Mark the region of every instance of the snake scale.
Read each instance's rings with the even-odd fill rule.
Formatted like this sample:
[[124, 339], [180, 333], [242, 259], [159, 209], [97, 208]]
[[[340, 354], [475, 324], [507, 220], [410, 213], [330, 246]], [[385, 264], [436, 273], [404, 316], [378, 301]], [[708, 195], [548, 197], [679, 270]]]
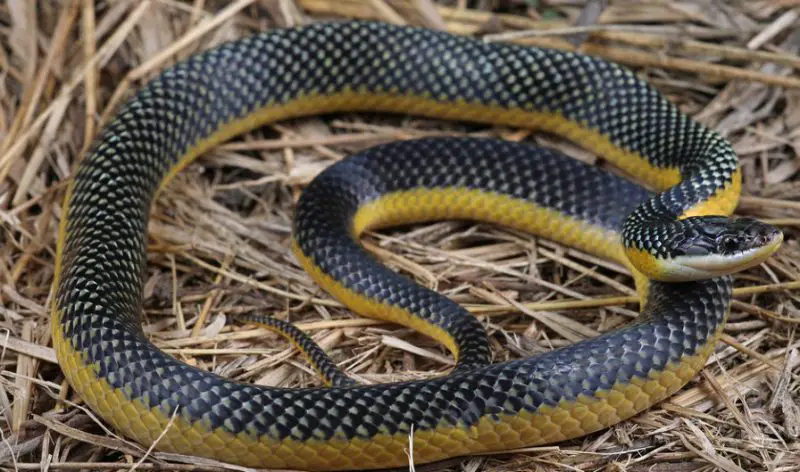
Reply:
[[[457, 456], [558, 442], [602, 429], [634, 415], [677, 391], [702, 368], [724, 325], [731, 296], [731, 273], [764, 261], [780, 244], [782, 236], [776, 229], [748, 219], [730, 219], [740, 194], [741, 172], [729, 142], [686, 116], [658, 92], [624, 67], [575, 53], [484, 42], [436, 31], [368, 22], [332, 22], [269, 31], [201, 52], [165, 70], [136, 93], [105, 128], [75, 172], [66, 197], [58, 244], [52, 324], [54, 349], [67, 380], [90, 408], [128, 437], [161, 450], [208, 457], [248, 466], [329, 470], [404, 466], [412, 437], [415, 462], [424, 463]], [[199, 154], [236, 135], [275, 120], [342, 111], [380, 111], [537, 129], [570, 138], [650, 186], [656, 193], [546, 149], [495, 140], [471, 138], [422, 139], [381, 145], [331, 166], [309, 185], [297, 206], [293, 246], [299, 262], [322, 287], [360, 314], [405, 324], [442, 342], [459, 360], [450, 374], [425, 380], [376, 385], [357, 385], [328, 362], [321, 373], [331, 386], [316, 388], [270, 388], [234, 382], [175, 360], [151, 345], [140, 324], [146, 256], [146, 229], [150, 207], [159, 189]], [[632, 270], [643, 302], [641, 317], [622, 329], [532, 358], [492, 364], [483, 325], [457, 304], [384, 267], [361, 247], [356, 237], [366, 229], [444, 218], [475, 219], [523, 229], [624, 264]], [[300, 332], [289, 333], [313, 361], [325, 358]]]

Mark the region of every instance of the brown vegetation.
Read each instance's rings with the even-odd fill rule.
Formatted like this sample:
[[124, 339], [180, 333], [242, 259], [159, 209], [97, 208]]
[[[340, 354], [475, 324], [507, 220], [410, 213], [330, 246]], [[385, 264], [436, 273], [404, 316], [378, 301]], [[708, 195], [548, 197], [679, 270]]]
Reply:
[[[7, 470], [76, 470], [222, 470], [219, 464], [149, 452], [105, 429], [67, 388], [49, 345], [49, 306], [55, 242], [66, 178], [95, 136], [124, 99], [164, 67], [199, 50], [261, 30], [330, 18], [364, 18], [426, 26], [503, 41], [580, 50], [632, 66], [691, 115], [727, 135], [744, 163], [745, 192], [739, 212], [775, 223], [787, 233], [783, 249], [767, 263], [737, 277], [738, 293], [724, 339], [701, 376], [669, 400], [609, 430], [562, 444], [492, 457], [468, 458], [445, 467], [463, 471], [556, 470], [655, 471], [800, 471], [800, 351], [796, 327], [800, 321], [800, 248], [796, 240], [800, 223], [800, 159], [800, 2], [794, 0], [613, 1], [602, 11], [594, 0], [193, 0], [48, 1], [8, 0], [0, 3], [0, 317], [3, 326], [0, 386], [0, 466]], [[468, 134], [462, 126], [416, 118], [345, 114], [273, 124], [209, 153], [176, 178], [156, 201], [150, 226], [150, 262], [145, 293], [145, 328], [157, 345], [184, 361], [237, 379], [265, 385], [320, 385], [297, 352], [276, 336], [237, 321], [235, 314], [255, 308], [299, 323], [352, 375], [368, 383], [423, 378], [446, 371], [453, 361], [442, 347], [408, 329], [354, 317], [311, 282], [288, 251], [293, 204], [306, 183], [326, 166], [351, 152], [382, 142], [443, 132]], [[631, 281], [623, 269], [545, 240], [482, 224], [445, 222], [368, 235], [364, 242], [384, 261], [469, 307], [485, 324], [492, 337], [496, 361], [530, 355], [615, 328], [636, 314]], [[539, 142], [594, 163], [596, 157], [548, 135], [490, 127], [468, 133]]]

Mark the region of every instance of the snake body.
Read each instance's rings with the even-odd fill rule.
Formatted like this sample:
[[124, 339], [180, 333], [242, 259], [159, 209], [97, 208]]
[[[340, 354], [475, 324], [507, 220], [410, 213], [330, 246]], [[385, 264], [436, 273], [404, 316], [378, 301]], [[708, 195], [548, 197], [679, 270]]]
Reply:
[[[659, 261], [684, 257], [676, 223], [701, 236], [703, 215], [730, 215], [737, 203], [741, 180], [736, 157], [726, 140], [680, 113], [675, 106], [627, 69], [593, 58], [559, 51], [486, 43], [438, 32], [376, 23], [344, 22], [270, 31], [204, 51], [164, 71], [135, 95], [104, 130], [75, 173], [66, 197], [58, 248], [52, 321], [54, 346], [66, 379], [93, 410], [125, 435], [161, 450], [204, 456], [249, 466], [327, 470], [380, 468], [406, 465], [410, 438], [417, 464], [462, 455], [549, 443], [580, 436], [622, 421], [676, 391], [701, 369], [723, 327], [731, 295], [731, 276], [676, 283], [652, 281], [674, 277]], [[656, 194], [555, 153], [526, 145], [475, 139], [419, 140], [380, 146], [330, 167], [308, 187], [297, 207], [294, 247], [299, 261], [319, 284], [359, 313], [408, 325], [444, 343], [459, 358], [453, 373], [429, 380], [366, 386], [343, 380], [325, 388], [270, 388], [237, 383], [184, 364], [153, 347], [140, 326], [148, 213], [156, 191], [191, 160], [223, 140], [271, 121], [314, 114], [363, 109], [543, 129], [571, 138], [662, 192]], [[453, 302], [383, 267], [363, 250], [355, 238], [367, 228], [442, 218], [473, 218], [508, 225], [560, 240], [631, 267], [644, 302], [640, 320], [618, 331], [531, 358], [491, 365], [487, 340], [480, 323]]]

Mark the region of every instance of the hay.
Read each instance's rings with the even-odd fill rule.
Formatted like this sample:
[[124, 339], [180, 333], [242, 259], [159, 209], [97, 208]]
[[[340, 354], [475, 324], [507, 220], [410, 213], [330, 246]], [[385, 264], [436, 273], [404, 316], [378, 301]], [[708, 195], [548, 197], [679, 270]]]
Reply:
[[[0, 463], [7, 470], [232, 470], [222, 464], [150, 452], [106, 430], [66, 387], [49, 344], [48, 312], [55, 240], [65, 180], [98, 131], [128, 95], [163, 68], [196, 51], [273, 26], [293, 25], [326, 18], [365, 18], [447, 29], [458, 34], [482, 34], [489, 40], [578, 49], [633, 66], [690, 114], [729, 137], [743, 161], [746, 189], [739, 212], [778, 224], [788, 236], [782, 250], [765, 264], [737, 277], [737, 297], [724, 339], [701, 375], [671, 399], [609, 430], [550, 447], [452, 462], [449, 470], [800, 471], [800, 395], [798, 342], [800, 258], [796, 229], [800, 224], [800, 186], [797, 181], [800, 145], [800, 2], [789, 0], [675, 2], [620, 0], [601, 10], [583, 1], [489, 0], [242, 0], [236, 1], [120, 0], [112, 2], [7, 0], [0, 5], [0, 216], [3, 226], [0, 254], [0, 313], [3, 326], [0, 389], [1, 432]], [[155, 344], [182, 360], [230, 377], [263, 385], [308, 386], [320, 384], [298, 353], [274, 335], [237, 322], [235, 314], [255, 308], [299, 323], [352, 375], [368, 383], [425, 378], [448, 370], [453, 359], [442, 347], [407, 329], [354, 317], [312, 283], [289, 253], [291, 210], [304, 185], [323, 168], [347, 154], [389, 140], [443, 133], [497, 136], [543, 143], [593, 163], [595, 157], [553, 137], [503, 128], [469, 127], [415, 118], [344, 114], [272, 124], [209, 153], [172, 182], [154, 205], [144, 323]], [[384, 261], [470, 308], [487, 325], [497, 362], [532, 355], [615, 328], [636, 314], [631, 280], [622, 268], [546, 241], [483, 224], [444, 222], [368, 235], [364, 243]]]

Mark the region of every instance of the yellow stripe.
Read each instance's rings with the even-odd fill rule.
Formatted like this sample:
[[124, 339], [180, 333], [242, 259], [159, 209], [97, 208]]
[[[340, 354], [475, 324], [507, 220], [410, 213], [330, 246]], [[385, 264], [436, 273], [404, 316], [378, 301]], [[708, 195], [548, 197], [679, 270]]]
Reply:
[[302, 251], [295, 241], [293, 245], [294, 252], [305, 271], [326, 291], [353, 311], [363, 316], [375, 319], [393, 322], [413, 329], [434, 339], [441, 343], [457, 358], [459, 350], [457, 345], [451, 335], [437, 326], [427, 323], [417, 316], [399, 307], [366, 298], [348, 289], [326, 274], [306, 255]]
[[208, 137], [195, 143], [169, 172], [162, 183], [161, 188], [195, 158], [214, 146], [233, 137], [265, 124], [290, 118], [342, 111], [356, 112], [361, 111], [382, 111], [425, 116], [441, 119], [466, 121], [549, 131], [579, 143], [586, 149], [602, 156], [641, 181], [658, 189], [668, 188], [680, 181], [680, 172], [674, 168], [657, 168], [639, 154], [625, 151], [614, 145], [607, 136], [570, 121], [559, 113], [547, 113], [515, 109], [506, 109], [464, 101], [442, 102], [434, 99], [408, 95], [383, 95], [372, 93], [365, 88], [357, 90], [349, 89], [336, 94], [326, 95], [311, 93], [301, 96], [286, 104], [278, 105], [270, 103], [241, 119], [231, 121]]
[[399, 225], [408, 223], [447, 219], [461, 219], [487, 222], [502, 225], [558, 241], [564, 244], [622, 264], [628, 265], [618, 234], [613, 232], [527, 201], [481, 190], [451, 187], [438, 189], [422, 188], [383, 195], [359, 208], [354, 218], [353, 231], [357, 237], [365, 230]]
[[[419, 222], [447, 219], [461, 219], [487, 222], [505, 226], [559, 242], [563, 244], [620, 264], [628, 268], [632, 275], [643, 307], [649, 290], [649, 279], [632, 265], [622, 244], [618, 233], [588, 223], [527, 201], [485, 191], [460, 188], [420, 189], [398, 192], [384, 195], [360, 207], [354, 216], [353, 233], [356, 238], [366, 230]], [[660, 270], [659, 266], [652, 270]]]
[[[131, 400], [124, 392], [112, 388], [104, 378], [97, 377], [97, 366], [87, 366], [83, 354], [73, 350], [60, 329], [56, 329], [53, 344], [68, 381], [91, 408], [125, 435], [143, 444], [151, 444], [158, 440], [158, 449], [167, 452], [190, 453], [253, 467], [280, 468], [302, 468], [312, 470], [331, 470], [399, 467], [407, 465], [408, 435], [380, 433], [369, 439], [344, 439], [296, 441], [290, 439], [279, 441], [251, 433], [232, 434], [218, 430], [210, 431], [207, 425], [189, 422], [178, 413], [173, 420], [158, 408], [149, 409], [139, 400]], [[608, 427], [634, 415], [677, 391], [703, 367], [719, 336], [719, 331], [692, 356], [684, 356], [679, 363], [671, 363], [664, 371], [652, 371], [647, 379], [637, 379], [627, 384], [617, 384], [610, 390], [597, 392], [596, 397], [581, 397], [576, 401], [562, 401], [556, 406], [543, 406], [537, 412], [498, 416], [497, 420], [485, 417], [470, 427], [442, 425], [432, 430], [415, 432], [413, 439], [416, 463], [431, 462], [451, 457], [553, 443], [593, 432]]]
[[636, 267], [642, 274], [646, 278], [654, 280], [664, 280], [668, 275], [665, 270], [664, 264], [647, 250], [633, 248], [629, 248], [626, 250], [627, 258], [630, 262], [630, 265]]
[[691, 208], [686, 210], [678, 219], [682, 219], [695, 216], [712, 215], [732, 215], [738, 204], [741, 191], [742, 180], [741, 169], [738, 169], [732, 176], [731, 182], [726, 185], [705, 201], [699, 203]]

